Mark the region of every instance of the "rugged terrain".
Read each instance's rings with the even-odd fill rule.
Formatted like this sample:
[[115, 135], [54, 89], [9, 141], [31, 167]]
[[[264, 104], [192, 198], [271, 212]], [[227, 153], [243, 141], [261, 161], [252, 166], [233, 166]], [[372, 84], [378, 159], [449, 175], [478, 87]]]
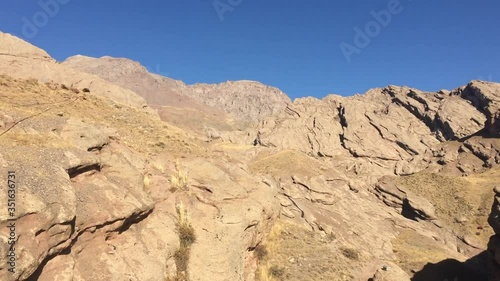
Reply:
[[[406, 87], [388, 86], [350, 97], [330, 95], [321, 100], [309, 97], [292, 101], [278, 89], [251, 81], [230, 81], [216, 85], [198, 84], [192, 85], [150, 73], [138, 63], [124, 58], [74, 56], [59, 64], [44, 51], [8, 34], [0, 33], [0, 168], [2, 176], [13, 170], [17, 175], [16, 244], [17, 262], [15, 274], [9, 272], [6, 256], [9, 233], [7, 207], [0, 209], [0, 237], [6, 246], [1, 248], [0, 280], [389, 280], [500, 280], [498, 199], [500, 190], [500, 84], [477, 81], [453, 90], [429, 93]], [[7, 198], [7, 189], [0, 189], [0, 197]]]

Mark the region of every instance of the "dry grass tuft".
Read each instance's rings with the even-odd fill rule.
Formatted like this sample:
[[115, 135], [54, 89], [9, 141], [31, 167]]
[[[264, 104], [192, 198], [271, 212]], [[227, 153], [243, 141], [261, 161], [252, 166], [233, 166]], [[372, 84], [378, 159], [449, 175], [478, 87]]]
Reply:
[[184, 224], [179, 224], [178, 229], [178, 233], [181, 245], [182, 246], [186, 247], [190, 247], [196, 240], [196, 238], [193, 227], [189, 224], [190, 225]]
[[269, 269], [268, 271], [270, 275], [271, 276], [276, 278], [280, 278], [284, 276], [285, 270], [283, 267], [275, 265], [272, 265]]
[[186, 272], [188, 268], [188, 264], [190, 256], [190, 248], [180, 247], [175, 253], [174, 258], [175, 256], [176, 267], [177, 265], [178, 275], [181, 273]]
[[258, 276], [258, 280], [261, 281], [279, 281], [284, 280], [285, 274], [285, 268], [281, 266], [279, 266], [268, 261], [265, 265], [261, 265]]
[[190, 256], [190, 248], [192, 244], [196, 241], [196, 237], [194, 229], [191, 224], [191, 216], [189, 211], [181, 201], [176, 207], [178, 215], [177, 230], [179, 237], [180, 245], [174, 255], [175, 262], [176, 264], [177, 272], [175, 277], [167, 277], [166, 280], [169, 281], [188, 281], [188, 267]]
[[255, 253], [256, 256], [259, 261], [263, 260], [268, 254], [268, 252], [265, 245], [260, 244], [254, 249]]
[[254, 253], [257, 258], [259, 262], [258, 274], [257, 278], [261, 281], [276, 281], [283, 280], [285, 273], [285, 268], [277, 264], [278, 262], [275, 258], [277, 254], [279, 246], [279, 240], [283, 229], [280, 224], [275, 224], [269, 233], [265, 244], [260, 244], [254, 249]]
[[182, 202], [178, 205], [177, 210], [179, 218], [177, 224], [177, 229], [179, 236], [181, 247], [190, 247], [196, 240], [194, 229], [191, 224], [191, 217], [189, 209], [185, 208], [184, 204]]
[[188, 180], [187, 173], [181, 169], [180, 163], [177, 159], [175, 162], [175, 171], [170, 180], [172, 187], [173, 188], [183, 190], [187, 190], [188, 188]]
[[154, 162], [153, 165], [154, 168], [160, 172], [163, 173], [165, 172], [165, 168], [163, 164], [164, 163], [158, 162]]
[[147, 191], [148, 190], [149, 190], [151, 183], [151, 182], [150, 178], [148, 174], [145, 174], [143, 180], [143, 189]]

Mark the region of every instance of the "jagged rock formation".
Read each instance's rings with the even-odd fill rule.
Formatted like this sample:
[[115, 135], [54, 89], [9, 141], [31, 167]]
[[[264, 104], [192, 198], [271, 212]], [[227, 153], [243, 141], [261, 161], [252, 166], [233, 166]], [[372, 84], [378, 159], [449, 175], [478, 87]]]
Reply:
[[[302, 151], [310, 155], [322, 157], [350, 156], [373, 163], [385, 170], [390, 170], [399, 175], [412, 174], [429, 166], [433, 157], [440, 156], [439, 163], [457, 162], [457, 168], [463, 173], [482, 170], [482, 166], [490, 167], [500, 163], [498, 140], [475, 137], [476, 133], [481, 134], [485, 123], [489, 124], [493, 121], [487, 121], [489, 114], [489, 100], [495, 101], [500, 96], [498, 84], [473, 82], [468, 86], [475, 85], [477, 99], [484, 100], [484, 106], [476, 106], [468, 101], [474, 98], [469, 95], [466, 99], [443, 93], [425, 93], [409, 88], [392, 86], [385, 88], [372, 90], [363, 95], [359, 95], [347, 98], [333, 95], [328, 96], [322, 100], [311, 98], [298, 99], [283, 112], [275, 116], [268, 117], [258, 126], [249, 131], [238, 134], [232, 133], [225, 138], [232, 142], [251, 144], [258, 137], [260, 144], [281, 149], [292, 149]], [[442, 142], [466, 139], [456, 151], [449, 151], [442, 146]], [[470, 153], [476, 156], [478, 161], [470, 161]]]
[[[491, 125], [489, 108], [500, 95], [500, 84], [473, 81], [465, 89], [473, 87], [476, 91], [458, 95], [459, 89], [452, 92], [427, 93], [405, 87], [390, 86], [386, 88], [372, 90], [365, 94], [352, 97], [329, 96], [321, 100], [310, 98], [297, 99], [279, 114], [265, 118], [257, 126], [242, 132], [228, 132], [222, 139], [234, 144], [252, 145], [269, 152], [256, 161], [262, 174], [272, 174], [279, 179], [282, 216], [296, 222], [302, 222], [311, 229], [340, 237], [336, 242], [359, 249], [367, 249], [366, 241], [378, 245], [385, 245], [397, 239], [410, 243], [413, 239], [427, 241], [424, 247], [433, 247], [437, 252], [430, 255], [441, 256], [444, 251], [461, 262], [478, 254], [484, 248], [485, 242], [478, 242], [461, 228], [451, 227], [453, 219], [442, 213], [436, 214], [433, 204], [442, 204], [435, 200], [429, 201], [425, 193], [416, 194], [409, 189], [380, 178], [389, 175], [411, 175], [421, 171], [446, 173], [450, 175], [465, 176], [488, 170], [500, 164], [500, 139], [486, 137], [484, 128]], [[369, 262], [358, 261], [357, 265], [363, 265], [369, 273], [356, 275], [346, 270], [344, 274], [356, 280], [366, 280], [382, 265], [374, 261], [394, 260], [393, 251], [378, 247], [362, 254]], [[387, 217], [367, 206], [377, 206], [371, 199], [363, 200], [366, 191], [374, 194], [399, 213], [400, 217]], [[302, 152], [318, 161], [305, 160], [295, 154], [283, 154], [289, 150]], [[482, 218], [475, 227], [483, 229], [487, 214], [482, 211], [474, 215]], [[431, 222], [409, 226], [403, 217]], [[301, 169], [291, 168], [286, 162], [305, 162]], [[415, 236], [408, 236], [398, 228], [409, 228], [419, 234]], [[306, 179], [301, 179], [291, 170], [302, 172]], [[382, 224], [386, 220], [392, 221], [395, 228]], [[363, 239], [343, 232], [350, 233], [363, 233]], [[484, 101], [481, 105], [474, 103], [474, 98]], [[459, 249], [459, 253], [451, 254], [450, 249]], [[395, 239], [392, 235], [399, 232], [399, 237]], [[377, 233], [373, 237], [367, 233]], [[482, 269], [469, 269], [474, 272]], [[374, 220], [377, 224], [367, 223]], [[438, 262], [433, 258], [428, 261]]]
[[500, 100], [497, 87], [491, 83], [480, 81], [473, 81], [465, 87], [458, 89], [452, 93], [470, 101], [482, 112], [486, 115], [487, 120], [484, 127], [485, 132], [488, 136], [495, 137], [500, 137]]

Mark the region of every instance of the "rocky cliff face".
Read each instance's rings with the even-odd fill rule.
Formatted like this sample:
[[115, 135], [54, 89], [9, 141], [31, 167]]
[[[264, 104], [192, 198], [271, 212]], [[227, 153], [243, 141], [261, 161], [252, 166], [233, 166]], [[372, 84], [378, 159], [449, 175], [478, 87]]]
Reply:
[[[372, 90], [365, 94], [352, 97], [329, 96], [321, 100], [310, 98], [298, 99], [281, 113], [264, 119], [258, 126], [238, 135], [231, 132], [226, 138], [231, 142], [253, 144], [269, 147], [298, 150], [316, 157], [330, 157], [341, 156], [367, 160], [390, 172], [399, 175], [413, 174], [430, 166], [433, 158], [437, 157], [438, 164], [454, 162], [458, 172], [466, 174], [499, 164], [498, 140], [482, 138], [483, 128], [487, 128], [489, 135], [494, 128], [495, 121], [491, 121], [490, 108], [496, 108], [493, 101], [499, 97], [499, 84], [473, 82], [475, 93], [463, 97], [447, 93], [427, 93], [404, 87], [390, 87]], [[454, 142], [459, 145], [452, 152], [442, 144]], [[476, 106], [470, 101], [476, 99], [484, 100], [484, 104]], [[477, 157], [471, 159], [471, 153]]]
[[226, 112], [234, 115], [243, 120], [260, 120], [265, 117], [278, 113], [285, 109], [287, 105], [291, 102], [287, 95], [277, 88], [271, 87], [255, 81], [230, 81], [216, 85], [202, 84], [197, 84], [190, 86], [194, 98], [210, 106], [222, 109]]
[[[486, 203], [470, 203], [475, 200], [463, 193], [475, 190], [484, 198], [488, 196], [490, 185], [497, 180], [496, 176], [483, 186], [476, 187], [475, 179], [466, 176], [492, 169], [498, 170], [500, 146], [499, 138], [484, 138], [484, 128], [488, 123], [488, 111], [467, 99], [446, 92], [428, 93], [404, 87], [391, 86], [383, 89], [374, 89], [363, 95], [351, 97], [329, 96], [322, 100], [311, 98], [298, 99], [280, 114], [267, 118], [254, 128], [240, 134], [229, 133], [226, 138], [229, 142], [251, 144], [267, 150], [270, 155], [258, 159], [259, 172], [271, 173], [276, 169], [280, 170], [282, 215], [296, 221], [301, 221], [325, 235], [336, 234], [338, 244], [349, 245], [357, 249], [366, 249], [369, 243], [380, 245], [410, 243], [415, 240], [430, 241], [416, 247], [418, 254], [407, 248], [399, 249], [396, 259], [413, 259], [402, 255], [441, 256], [446, 249], [459, 249], [458, 255], [452, 258], [463, 261], [479, 253], [490, 233], [472, 229], [483, 229], [489, 212], [483, 207]], [[356, 264], [377, 269], [376, 261], [395, 259], [393, 250], [378, 249], [363, 253], [367, 260]], [[397, 210], [401, 217], [393, 216], [387, 217], [369, 207], [380, 208], [369, 199], [363, 204], [365, 192], [372, 193], [385, 204]], [[476, 97], [488, 96], [494, 100], [500, 93], [500, 84], [472, 82], [476, 85]], [[300, 151], [318, 161], [311, 163], [294, 155], [282, 155], [287, 150]], [[367, 280], [367, 275], [356, 275], [343, 271], [349, 277], [344, 280]], [[282, 162], [304, 162], [303, 167], [295, 171]], [[446, 174], [451, 178], [426, 180], [434, 173]], [[455, 200], [457, 192], [471, 201], [466, 203]], [[408, 235], [399, 227], [413, 229], [418, 234], [414, 236]], [[403, 217], [421, 222], [410, 227]], [[450, 194], [445, 196], [434, 190], [445, 187]], [[419, 252], [422, 248], [433, 247], [438, 252]], [[466, 266], [468, 274], [482, 275], [476, 270]], [[399, 180], [398, 175], [415, 175], [407, 180]], [[454, 273], [447, 272], [450, 281], [460, 274], [455, 271], [455, 277], [451, 277]], [[430, 237], [440, 242], [431, 247]], [[380, 222], [389, 220], [393, 223], [391, 227]], [[471, 216], [481, 219], [469, 223]], [[363, 233], [362, 237], [356, 237], [352, 232]], [[430, 223], [423, 231], [424, 220]], [[409, 265], [402, 263], [402, 267], [408, 269]], [[304, 181], [299, 174], [307, 175]], [[378, 223], [369, 223], [370, 218]], [[394, 233], [400, 233], [394, 239]], [[377, 229], [372, 232], [367, 229]]]
[[[8, 271], [7, 261], [8, 247], [0, 247], [0, 280], [388, 280], [486, 280], [490, 271], [498, 281], [498, 201], [491, 207], [491, 188], [500, 182], [500, 140], [498, 136], [500, 84], [476, 81], [455, 90], [430, 93], [406, 87], [389, 86], [351, 97], [331, 95], [323, 99], [303, 98], [292, 102], [278, 89], [249, 81], [228, 82], [217, 85], [189, 85], [150, 73], [137, 63], [126, 59], [73, 57], [61, 64], [56, 63], [46, 52], [7, 34], [1, 34], [0, 65], [4, 75], [0, 76], [0, 174], [15, 171], [18, 184], [16, 218], [17, 265], [15, 275]], [[8, 212], [0, 211], [0, 240], [7, 242], [10, 236]], [[7, 189], [0, 189], [0, 197], [7, 198]]]
[[487, 119], [484, 128], [486, 135], [498, 138], [500, 135], [500, 101], [497, 87], [495, 84], [481, 81], [473, 81], [465, 87], [456, 90], [453, 94], [457, 95], [464, 99], [469, 100], [479, 110], [484, 113]]

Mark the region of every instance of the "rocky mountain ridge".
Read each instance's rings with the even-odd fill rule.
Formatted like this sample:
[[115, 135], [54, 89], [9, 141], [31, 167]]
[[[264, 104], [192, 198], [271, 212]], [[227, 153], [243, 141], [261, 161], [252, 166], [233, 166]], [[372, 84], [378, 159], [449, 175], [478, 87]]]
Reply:
[[200, 104], [219, 109], [226, 113], [231, 114], [237, 119], [246, 120], [258, 120], [264, 117], [278, 112], [291, 102], [287, 95], [276, 88], [267, 86], [255, 81], [230, 81], [218, 84], [201, 84], [187, 85], [181, 81], [150, 73], [139, 63], [128, 59], [107, 57], [95, 58], [80, 56], [75, 56], [67, 59], [62, 64], [84, 72], [97, 75], [106, 80], [132, 90], [146, 99], [150, 105], [164, 106], [187, 107], [196, 108], [201, 111], [206, 110]]
[[[497, 248], [497, 201], [492, 208], [493, 187], [500, 182], [500, 141], [498, 137], [500, 84], [477, 81], [449, 92], [428, 93], [406, 87], [389, 86], [351, 97], [331, 95], [323, 99], [301, 98], [291, 102], [280, 90], [251, 81], [229, 82], [216, 85], [186, 85], [179, 81], [149, 73], [139, 64], [126, 59], [74, 57], [58, 64], [45, 52], [8, 34], [1, 34], [0, 63], [3, 75], [0, 80], [0, 170], [16, 170], [20, 179], [18, 219], [18, 272], [13, 275], [7, 271], [5, 258], [1, 259], [0, 280], [367, 280], [486, 280], [489, 271], [498, 270]], [[187, 219], [197, 237], [185, 247], [181, 229]], [[0, 212], [0, 240], [8, 239], [6, 213]], [[8, 249], [0, 248], [3, 258]]]

